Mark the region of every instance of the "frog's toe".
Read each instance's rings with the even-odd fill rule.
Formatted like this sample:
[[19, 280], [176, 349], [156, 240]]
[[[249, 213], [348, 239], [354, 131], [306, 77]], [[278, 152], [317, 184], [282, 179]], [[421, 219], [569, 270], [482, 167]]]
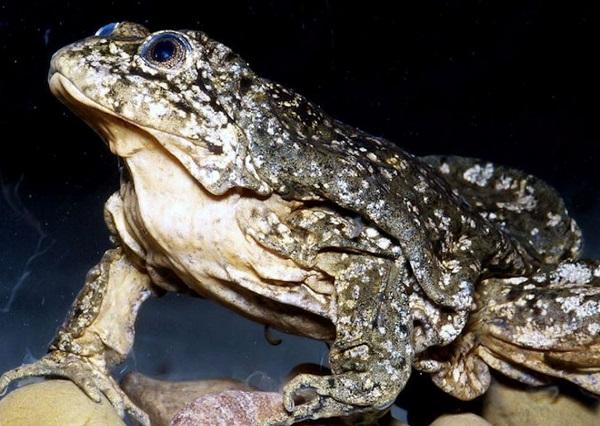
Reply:
[[150, 426], [149, 418], [147, 414], [131, 401], [129, 397], [125, 394], [116, 381], [108, 374], [90, 365], [88, 366], [85, 360], [75, 361], [65, 369], [65, 376], [71, 380], [78, 386], [92, 399], [99, 402], [102, 394], [106, 397], [120, 417], [124, 418], [126, 413], [130, 415], [144, 426]]
[[150, 419], [147, 413], [145, 412], [134, 404], [130, 402], [126, 407], [126, 412], [138, 421], [142, 426], [151, 426]]
[[53, 376], [69, 378], [68, 375], [57, 367], [56, 363], [46, 357], [44, 357], [38, 361], [30, 364], [26, 364], [6, 372], [0, 376], [0, 396], [5, 394], [8, 387], [11, 383], [25, 378], [41, 376]]
[[294, 406], [293, 410], [291, 411], [291, 415], [295, 422], [315, 419], [324, 417], [320, 414], [324, 406], [324, 398], [320, 396], [316, 396], [316, 397], [310, 400], [298, 405]]
[[[127, 413], [139, 423], [143, 426], [150, 426], [150, 419], [147, 413], [140, 408], [129, 399], [122, 391], [120, 395], [115, 395], [118, 399], [123, 411]], [[110, 400], [114, 407], [114, 405], [112, 397], [106, 397]]]
[[324, 378], [320, 376], [305, 374], [300, 374], [285, 385], [283, 393], [283, 402], [285, 409], [289, 412], [297, 412], [298, 408], [314, 404], [315, 402], [319, 402], [320, 397], [328, 395], [324, 386]]
[[342, 417], [353, 413], [357, 408], [336, 400], [333, 395], [335, 380], [332, 376], [320, 376], [305, 374], [300, 374], [292, 379], [284, 388], [283, 395], [283, 400], [284, 408], [288, 411], [295, 422], [330, 417]]
[[137, 407], [120, 388], [113, 378], [107, 373], [103, 371], [91, 360], [84, 357], [55, 350], [34, 363], [21, 366], [5, 373], [0, 378], [0, 394], [1, 396], [12, 382], [28, 377], [45, 376], [59, 377], [68, 379], [76, 385], [91, 399], [96, 402], [100, 402], [103, 393], [119, 415], [123, 418], [126, 412], [133, 416], [144, 426], [150, 426], [148, 415]]
[[[321, 376], [302, 374], [292, 379], [285, 387], [283, 393], [283, 403], [291, 418], [295, 422], [335, 417], [338, 418], [347, 418], [357, 414], [369, 412], [379, 413], [380, 410], [369, 405], [363, 406], [360, 404], [349, 403], [344, 400], [345, 395], [341, 395], [337, 388], [339, 377], [333, 376]], [[375, 418], [379, 417], [378, 413]]]
[[123, 391], [112, 377], [106, 376], [99, 384], [101, 392], [103, 393], [120, 416], [124, 417], [126, 413], [133, 417], [143, 426], [150, 426], [149, 416], [135, 404], [131, 400]]

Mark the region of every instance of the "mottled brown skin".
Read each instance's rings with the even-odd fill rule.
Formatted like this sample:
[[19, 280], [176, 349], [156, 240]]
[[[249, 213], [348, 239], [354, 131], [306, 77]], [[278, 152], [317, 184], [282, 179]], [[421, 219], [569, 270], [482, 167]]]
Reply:
[[[458, 157], [417, 159], [393, 144], [332, 119], [301, 96], [254, 74], [245, 62], [226, 47], [197, 31], [165, 31], [152, 34], [139, 24], [122, 23], [110, 32], [74, 43], [54, 54], [49, 80], [52, 91], [100, 134], [125, 166], [121, 187], [106, 203], [106, 220], [116, 245], [90, 274], [73, 310], [44, 359], [12, 371], [0, 377], [0, 390], [17, 378], [35, 375], [68, 376], [96, 400], [102, 391], [122, 414], [127, 410], [146, 425], [149, 418], [126, 397], [109, 375], [110, 367], [124, 358], [133, 343], [133, 323], [140, 304], [157, 286], [170, 291], [186, 289], [217, 300], [248, 317], [283, 330], [330, 342], [331, 376], [297, 375], [282, 390], [286, 416], [270, 420], [267, 424], [290, 424], [307, 419], [352, 416], [354, 424], [371, 422], [387, 410], [405, 384], [413, 367], [432, 373], [436, 383], [449, 392], [466, 398], [485, 391], [489, 378], [488, 365], [507, 373], [532, 366], [518, 356], [535, 310], [525, 309], [514, 321], [492, 308], [497, 303], [516, 308], [529, 289], [517, 285], [509, 298], [501, 289], [517, 277], [536, 277], [560, 261], [578, 257], [581, 236], [557, 194], [544, 183], [520, 172]], [[567, 339], [563, 344], [569, 354], [560, 358], [553, 347], [539, 346], [528, 348], [567, 363], [589, 366], [596, 362], [580, 355], [581, 342]], [[501, 318], [510, 325], [502, 338], [487, 322]], [[556, 295], [547, 287], [540, 288], [539, 299], [551, 303]], [[466, 391], [465, 381], [448, 372], [469, 373], [474, 391]], [[299, 405], [295, 398], [311, 388], [314, 396]], [[498, 356], [497, 344], [510, 345], [511, 355]], [[543, 374], [570, 378], [538, 367]], [[541, 324], [542, 334], [550, 331], [546, 324]], [[170, 52], [158, 51], [168, 43]], [[559, 321], [570, 322], [568, 314]]]
[[416, 364], [417, 368], [432, 374], [434, 382], [444, 390], [463, 400], [469, 400], [479, 396], [487, 390], [490, 380], [489, 366], [514, 379], [532, 386], [548, 385], [551, 377], [565, 379], [595, 394], [600, 394], [600, 349], [598, 336], [600, 328], [600, 263], [596, 261], [563, 261], [555, 268], [540, 271], [529, 278], [522, 277], [503, 279], [493, 278], [481, 281], [476, 297], [476, 307], [460, 337], [450, 345], [422, 353]]

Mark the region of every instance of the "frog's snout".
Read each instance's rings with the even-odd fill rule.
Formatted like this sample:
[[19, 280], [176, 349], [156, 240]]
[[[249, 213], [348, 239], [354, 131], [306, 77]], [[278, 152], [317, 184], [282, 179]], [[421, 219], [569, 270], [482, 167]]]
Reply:
[[57, 73], [59, 69], [60, 59], [64, 53], [64, 52], [67, 48], [68, 47], [64, 47], [53, 54], [50, 62], [50, 66], [48, 74], [48, 83], [50, 84], [51, 81], [53, 76]]

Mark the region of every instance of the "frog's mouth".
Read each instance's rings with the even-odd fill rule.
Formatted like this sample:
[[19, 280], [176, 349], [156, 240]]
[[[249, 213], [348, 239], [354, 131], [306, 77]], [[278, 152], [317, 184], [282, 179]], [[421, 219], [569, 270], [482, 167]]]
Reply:
[[100, 135], [113, 153], [121, 157], [127, 157], [133, 154], [149, 143], [157, 143], [151, 132], [147, 129], [124, 118], [86, 96], [80, 89], [61, 73], [53, 72], [48, 79], [51, 92], [62, 102]]
[[229, 150], [227, 155], [216, 155], [210, 144], [202, 140], [189, 140], [184, 137], [153, 127], [145, 126], [131, 120], [100, 104], [86, 95], [81, 89], [62, 73], [51, 68], [49, 79], [49, 85], [52, 93], [101, 136], [115, 155], [125, 159], [147, 148], [158, 148], [177, 160], [204, 189], [216, 196], [222, 195], [235, 186], [249, 188], [262, 195], [270, 194], [270, 188], [254, 173], [245, 173], [241, 179], [236, 169], [237, 150]]

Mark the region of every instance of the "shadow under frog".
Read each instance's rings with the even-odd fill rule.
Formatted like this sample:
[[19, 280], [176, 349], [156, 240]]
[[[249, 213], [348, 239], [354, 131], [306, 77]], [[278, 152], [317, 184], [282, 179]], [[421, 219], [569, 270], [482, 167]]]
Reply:
[[[485, 392], [489, 384], [489, 366], [531, 385], [543, 384], [548, 376], [564, 378], [598, 394], [599, 264], [577, 260], [581, 244], [580, 232], [555, 191], [533, 176], [478, 160], [458, 157], [413, 157], [394, 144], [338, 122], [298, 94], [254, 74], [245, 62], [228, 48], [197, 31], [149, 31], [141, 25], [126, 22], [105, 26], [96, 35], [65, 47], [53, 56], [49, 78], [51, 91], [101, 135], [111, 151], [122, 159], [125, 167], [120, 188], [106, 203], [105, 216], [115, 245], [90, 272], [69, 316], [43, 359], [3, 374], [0, 390], [16, 379], [36, 375], [69, 377], [96, 401], [103, 392], [122, 416], [127, 411], [146, 425], [149, 417], [129, 400], [110, 375], [110, 368], [125, 359], [133, 343], [135, 318], [141, 303], [159, 287], [171, 291], [187, 289], [216, 300], [250, 318], [286, 331], [329, 342], [331, 376], [299, 374], [283, 387], [284, 412], [268, 424], [290, 424], [309, 419], [353, 416], [354, 422], [368, 424], [386, 412], [404, 386], [413, 368], [430, 373], [438, 386], [461, 399], [471, 399]], [[311, 389], [312, 399], [297, 399]]]

